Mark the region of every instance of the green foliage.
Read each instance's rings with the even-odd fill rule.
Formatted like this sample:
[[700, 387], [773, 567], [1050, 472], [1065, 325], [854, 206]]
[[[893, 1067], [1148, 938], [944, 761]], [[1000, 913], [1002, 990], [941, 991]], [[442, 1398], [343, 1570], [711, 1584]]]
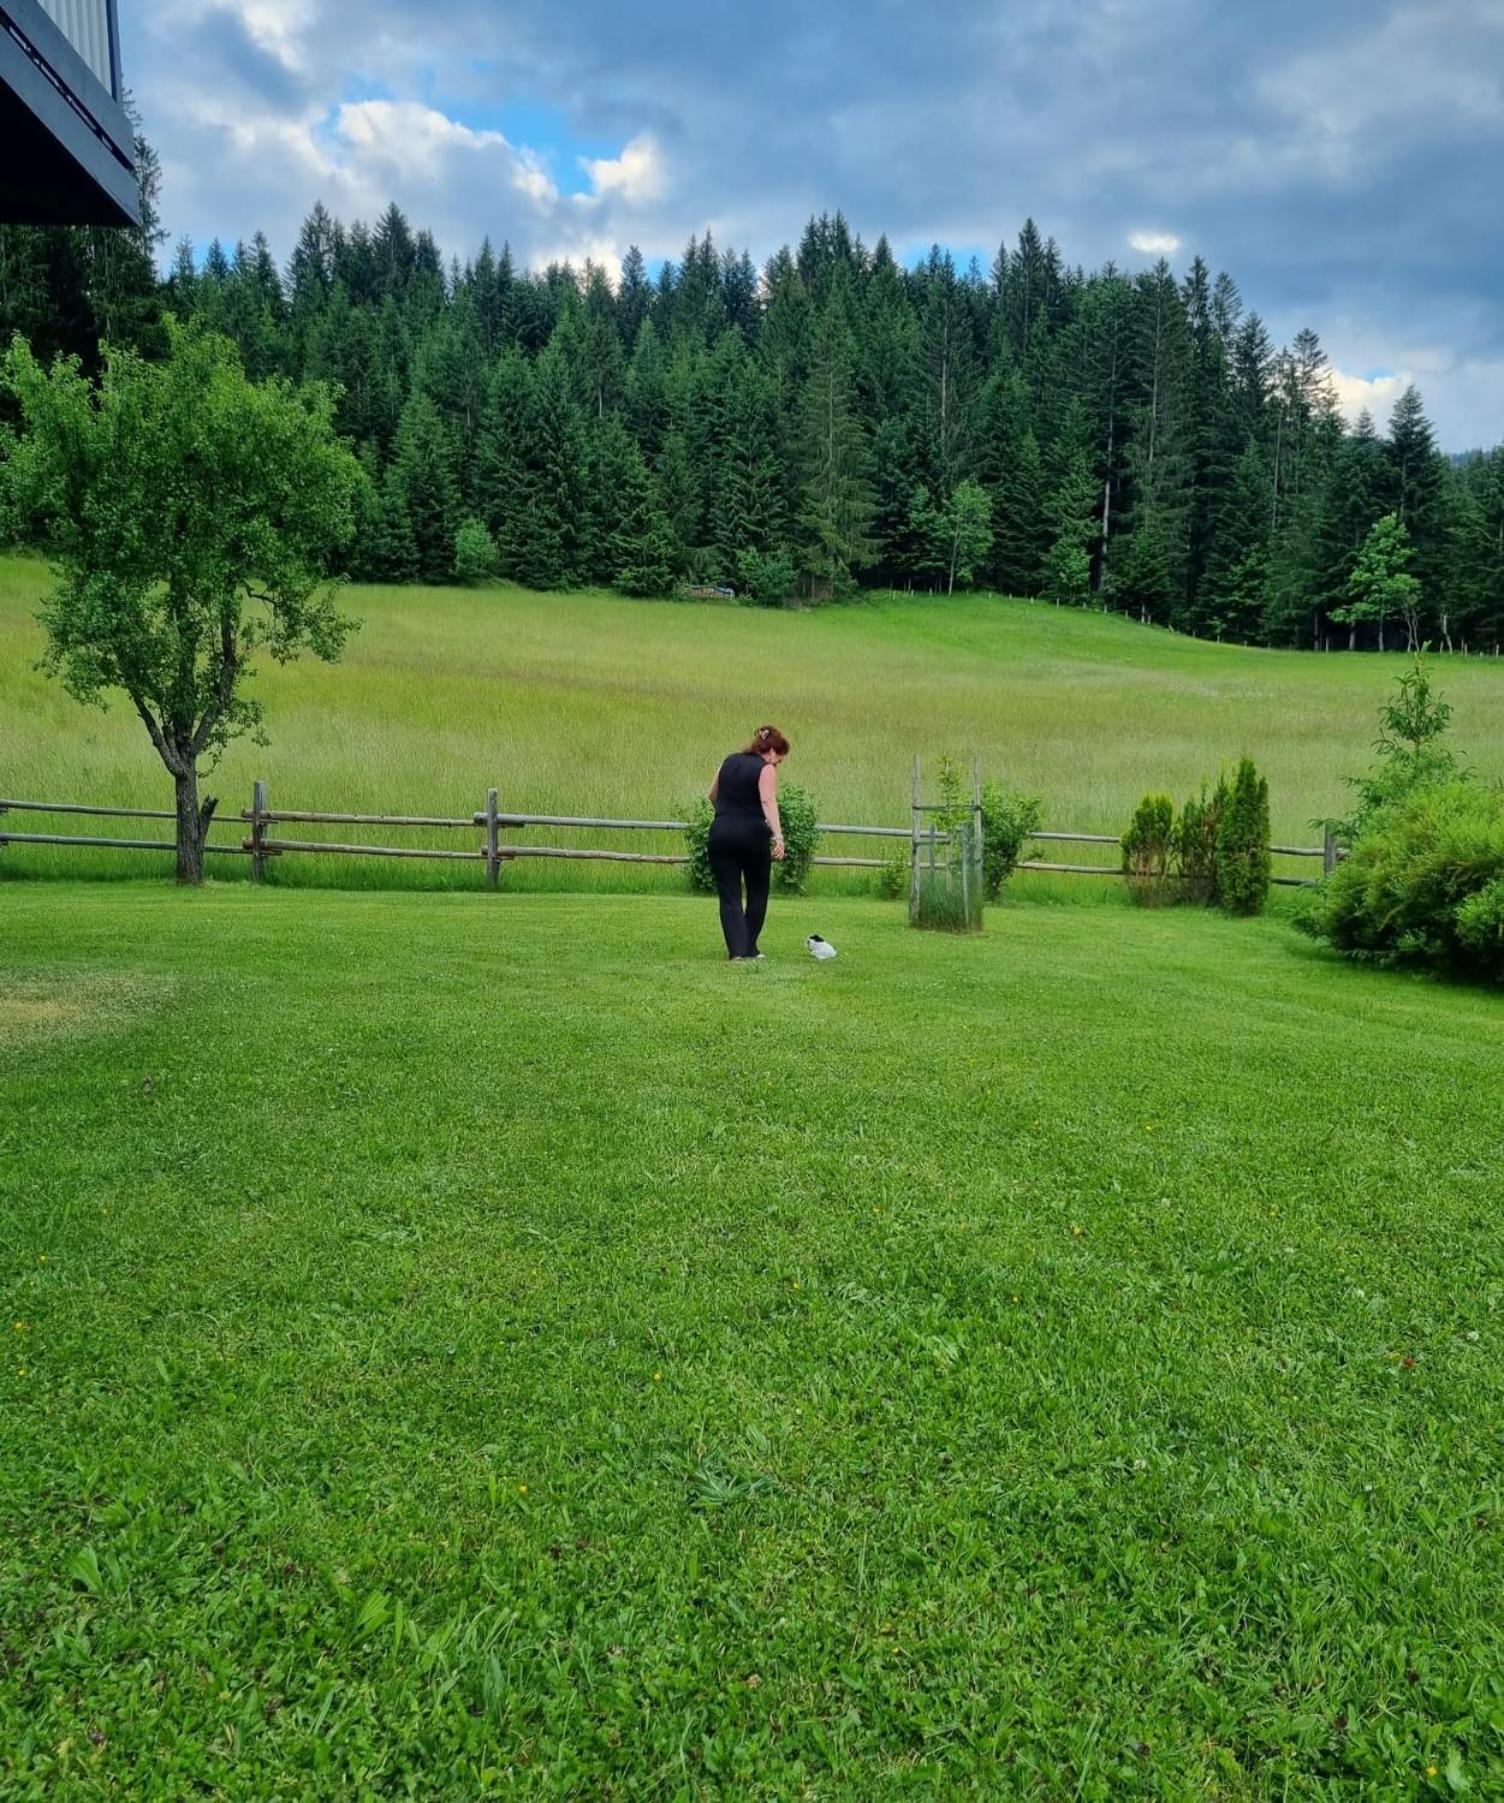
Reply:
[[1364, 834], [1377, 814], [1419, 790], [1466, 779], [1467, 774], [1454, 752], [1443, 743], [1452, 718], [1452, 706], [1433, 693], [1429, 668], [1422, 650], [1396, 681], [1396, 693], [1379, 708], [1380, 734], [1376, 742], [1377, 760], [1367, 774], [1346, 779], [1356, 793], [1357, 805], [1348, 817], [1327, 822], [1342, 843], [1349, 845]]
[[802, 786], [779, 775], [778, 803], [785, 844], [785, 858], [774, 866], [774, 889], [786, 893], [803, 893], [813, 858], [818, 848], [817, 811], [814, 800]]
[[1368, 622], [1377, 623], [1379, 649], [1384, 649], [1384, 623], [1398, 615], [1406, 621], [1410, 643], [1415, 644], [1421, 593], [1420, 581], [1408, 570], [1414, 553], [1410, 535], [1398, 514], [1391, 513], [1376, 521], [1367, 534], [1346, 586], [1347, 602], [1331, 611], [1334, 622], [1352, 625]]
[[911, 847], [906, 846], [890, 851], [883, 859], [875, 879], [877, 892], [883, 899], [891, 901], [902, 899], [908, 892], [911, 874]]
[[1177, 899], [1192, 905], [1213, 906], [1219, 902], [1217, 846], [1220, 823], [1229, 803], [1229, 788], [1224, 775], [1209, 796], [1203, 783], [1199, 796], [1187, 798], [1174, 829], [1174, 858], [1180, 881]]
[[736, 569], [737, 585], [743, 595], [759, 606], [782, 606], [794, 595], [797, 582], [797, 573], [793, 560], [785, 549], [781, 547], [769, 551], [743, 550], [737, 558]]
[[124, 691], [177, 787], [179, 878], [199, 880], [207, 818], [197, 799], [197, 777], [237, 736], [261, 731], [262, 708], [245, 687], [259, 650], [283, 664], [307, 650], [327, 662], [336, 659], [352, 623], [338, 612], [324, 572], [353, 529], [361, 466], [333, 434], [330, 397], [318, 387], [295, 390], [280, 380], [249, 384], [233, 344], [204, 330], [169, 325], [167, 358], [151, 364], [129, 351], [106, 350], [104, 376], [96, 388], [74, 360], [61, 358], [47, 372], [18, 338], [3, 363], [3, 382], [27, 429], [8, 461], [9, 481], [20, 504], [45, 526], [59, 581], [38, 615], [46, 635], [45, 666], [78, 701], [102, 707], [112, 691]]
[[1155, 905], [1166, 899], [1171, 877], [1171, 862], [1175, 844], [1174, 809], [1169, 796], [1150, 792], [1141, 799], [1121, 840], [1123, 867], [1132, 897], [1144, 905]]
[[1004, 885], [1013, 874], [1031, 835], [1039, 829], [1043, 816], [1043, 798], [1026, 795], [1011, 786], [989, 779], [982, 789], [983, 864], [986, 899], [993, 902], [999, 899]]
[[708, 855], [708, 838], [714, 815], [713, 804], [702, 794], [686, 812], [687, 823], [685, 838], [689, 862], [686, 868], [687, 879], [691, 889], [701, 894], [715, 894], [715, 882]]
[[1085, 549], [1070, 537], [1057, 538], [1046, 558], [1043, 573], [1043, 596], [1058, 606], [1086, 606], [1090, 599], [1090, 559]]
[[1504, 982], [1504, 790], [1491, 785], [1455, 782], [1418, 789], [1374, 813], [1348, 856], [1324, 884], [1302, 920], [1309, 930], [1351, 955], [1390, 964], [1411, 964], [1458, 971]]
[[935, 781], [936, 801], [926, 819], [936, 834], [950, 838], [930, 863], [933, 847], [926, 848], [921, 855], [916, 906], [911, 911], [912, 926], [943, 931], [971, 932], [981, 928], [987, 880], [974, 843], [975, 824], [972, 797], [960, 765], [948, 755], [940, 756]]
[[1215, 883], [1218, 905], [1230, 913], [1248, 915], [1260, 913], [1267, 902], [1271, 873], [1269, 796], [1267, 780], [1259, 774], [1251, 759], [1242, 758], [1218, 814], [1215, 838]]
[[1497, 980], [1504, 980], [1504, 875], [1490, 880], [1455, 907], [1454, 918], [1458, 945], [1470, 966], [1491, 975]]
[[[517, 270], [506, 247], [454, 264], [394, 206], [374, 224], [339, 222], [317, 205], [303, 224], [285, 277], [260, 232], [200, 253], [181, 243], [162, 282], [154, 201], [140, 232], [0, 225], [0, 343], [19, 330], [43, 363], [62, 350], [96, 374], [100, 338], [154, 358], [164, 352], [163, 308], [231, 338], [251, 379], [279, 373], [329, 385], [339, 432], [369, 455], [374, 509], [344, 567], [363, 578], [442, 581], [459, 524], [474, 514], [491, 531], [507, 578], [547, 588], [608, 584], [659, 594], [670, 576], [745, 588], [740, 560], [790, 551], [806, 598], [846, 595], [860, 585], [952, 589], [972, 583], [1073, 605], [1095, 604], [1197, 635], [1285, 645], [1355, 644], [1401, 614], [1411, 641], [1488, 650], [1504, 642], [1504, 448], [1453, 461], [1440, 454], [1419, 393], [1406, 389], [1381, 440], [1366, 416], [1348, 431], [1332, 401], [1330, 368], [1313, 332], [1280, 349], [1231, 283], [1193, 257], [1181, 280], [1162, 262], [1129, 279], [1119, 269], [1073, 270], [1031, 220], [996, 256], [988, 280], [939, 248], [906, 270], [883, 241], [869, 251], [838, 216], [812, 220], [798, 246], [776, 252], [759, 283], [749, 259], [697, 238], [650, 283], [641, 253], [628, 250], [615, 292], [598, 266]], [[653, 483], [632, 550], [613, 543], [618, 495], [596, 441], [618, 426], [636, 448]], [[155, 163], [144, 146], [145, 188], [155, 191]]]
[[457, 581], [466, 586], [475, 586], [495, 576], [500, 565], [495, 543], [483, 522], [471, 516], [462, 524], [456, 534], [454, 552], [454, 574]]
[[[773, 887], [776, 893], [803, 894], [818, 843], [816, 805], [806, 790], [781, 776], [778, 791], [779, 814], [785, 842], [785, 857], [773, 865]], [[690, 888], [701, 893], [715, 893], [715, 883], [708, 856], [708, 839], [714, 816], [713, 805], [703, 796], [687, 811], [686, 848], [689, 858], [687, 872]]]

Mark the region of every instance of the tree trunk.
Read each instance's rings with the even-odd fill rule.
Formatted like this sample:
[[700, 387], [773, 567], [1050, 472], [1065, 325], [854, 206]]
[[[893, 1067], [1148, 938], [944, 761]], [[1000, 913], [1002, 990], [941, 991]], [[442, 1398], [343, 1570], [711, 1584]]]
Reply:
[[204, 845], [210, 820], [217, 804], [216, 798], [210, 797], [200, 806], [198, 795], [198, 776], [193, 761], [189, 760], [186, 774], [175, 774], [176, 828], [177, 861], [176, 878], [180, 884], [199, 885], [203, 879]]

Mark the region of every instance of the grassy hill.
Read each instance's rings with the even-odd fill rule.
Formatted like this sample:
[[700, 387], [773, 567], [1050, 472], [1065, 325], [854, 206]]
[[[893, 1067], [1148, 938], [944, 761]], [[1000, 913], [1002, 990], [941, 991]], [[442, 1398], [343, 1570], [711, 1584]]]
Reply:
[[[898, 909], [840, 896], [775, 905], [767, 966], [727, 966], [707, 904], [677, 898], [343, 894], [224, 887], [184, 894], [161, 883], [11, 885], [0, 944], [0, 1791], [9, 1796], [824, 1798], [1306, 1798], [1502, 1794], [1499, 1433], [1504, 1414], [1497, 999], [1341, 965], [1271, 921], [1151, 912], [1009, 906], [972, 941], [907, 932]], [[794, 954], [816, 925], [842, 948], [830, 966]]]
[[[597, 593], [545, 595], [499, 586], [482, 591], [352, 589], [348, 607], [365, 622], [339, 666], [265, 667], [258, 686], [267, 708], [270, 747], [236, 746], [210, 785], [228, 808], [248, 805], [252, 777], [267, 777], [275, 805], [332, 810], [466, 813], [496, 784], [504, 809], [674, 817], [705, 785], [720, 756], [765, 718], [779, 723], [795, 743], [789, 774], [812, 790], [825, 818], [896, 823], [905, 820], [911, 756], [981, 752], [986, 769], [1046, 798], [1047, 826], [1116, 833], [1145, 789], [1165, 789], [1178, 799], [1246, 751], [1268, 771], [1276, 836], [1309, 843], [1311, 819], [1344, 805], [1343, 775], [1367, 763], [1377, 708], [1402, 659], [1264, 651], [1202, 643], [1106, 616], [993, 597], [893, 598], [800, 614], [629, 600]], [[33, 669], [42, 641], [31, 616], [47, 575], [36, 561], [0, 559], [0, 792], [32, 798], [169, 806], [167, 780], [127, 707], [103, 716], [79, 708]], [[1456, 738], [1481, 770], [1504, 774], [1504, 664], [1447, 660], [1439, 682], [1456, 707]], [[652, 882], [652, 873], [532, 867], [508, 873], [517, 885]], [[340, 881], [478, 882], [476, 872], [345, 865]], [[5, 867], [102, 872], [105, 859], [10, 850]], [[318, 875], [289, 859], [280, 880]]]

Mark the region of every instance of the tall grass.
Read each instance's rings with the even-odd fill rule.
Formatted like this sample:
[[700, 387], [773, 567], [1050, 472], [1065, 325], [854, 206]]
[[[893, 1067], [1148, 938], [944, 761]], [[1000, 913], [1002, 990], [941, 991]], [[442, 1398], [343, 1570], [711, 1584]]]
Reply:
[[[1246, 751], [1269, 773], [1276, 839], [1311, 843], [1311, 819], [1340, 807], [1343, 775], [1367, 762], [1376, 706], [1401, 659], [1256, 650], [1201, 643], [1117, 618], [992, 597], [892, 598], [801, 614], [628, 600], [596, 593], [547, 596], [498, 585], [481, 591], [355, 588], [347, 606], [364, 621], [340, 665], [264, 666], [255, 685], [266, 706], [270, 746], [236, 745], [207, 785], [227, 814], [248, 805], [253, 777], [267, 778], [274, 807], [468, 814], [497, 785], [503, 809], [671, 818], [703, 790], [719, 758], [763, 719], [775, 720], [795, 742], [790, 772], [812, 791], [826, 819], [904, 823], [911, 757], [980, 752], [987, 772], [1045, 797], [1045, 826], [1117, 833], [1146, 787], [1184, 795]], [[0, 558], [0, 794], [170, 807], [168, 783], [130, 709], [83, 710], [33, 668], [43, 643], [33, 615], [49, 578], [40, 561]], [[1445, 660], [1438, 680], [1456, 707], [1455, 736], [1480, 771], [1504, 774], [1504, 669], [1492, 662]], [[479, 867], [286, 858], [277, 881], [476, 886]], [[676, 870], [537, 862], [508, 869], [506, 883], [522, 888], [678, 886]], [[135, 875], [163, 870], [164, 859], [12, 848], [0, 852], [0, 872]], [[1073, 895], [1115, 887], [1063, 878]], [[631, 849], [678, 849], [635, 835]], [[214, 874], [236, 874], [241, 861], [224, 859]]]

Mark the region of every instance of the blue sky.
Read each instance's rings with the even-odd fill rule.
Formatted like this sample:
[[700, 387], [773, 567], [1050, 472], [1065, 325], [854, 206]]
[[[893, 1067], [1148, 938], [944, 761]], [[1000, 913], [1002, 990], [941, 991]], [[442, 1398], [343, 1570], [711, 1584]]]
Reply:
[[870, 243], [883, 230], [906, 257], [938, 240], [983, 260], [1031, 214], [1073, 262], [1139, 267], [1163, 249], [1178, 268], [1196, 253], [1231, 274], [1280, 339], [1309, 323], [1328, 347], [1348, 409], [1367, 403], [1381, 420], [1406, 380], [1419, 383], [1444, 444], [1459, 449], [1504, 435], [1504, 0], [1270, 0], [1242, 9], [1218, 0], [824, 0], [632, 0], [121, 0], [125, 71], [164, 167], [163, 220], [173, 238], [267, 234], [282, 258], [315, 199], [346, 218], [373, 216], [392, 197], [462, 259], [488, 234], [530, 263], [560, 256], [614, 260], [633, 242], [657, 260], [703, 230], [762, 261], [815, 211], [840, 208]]

